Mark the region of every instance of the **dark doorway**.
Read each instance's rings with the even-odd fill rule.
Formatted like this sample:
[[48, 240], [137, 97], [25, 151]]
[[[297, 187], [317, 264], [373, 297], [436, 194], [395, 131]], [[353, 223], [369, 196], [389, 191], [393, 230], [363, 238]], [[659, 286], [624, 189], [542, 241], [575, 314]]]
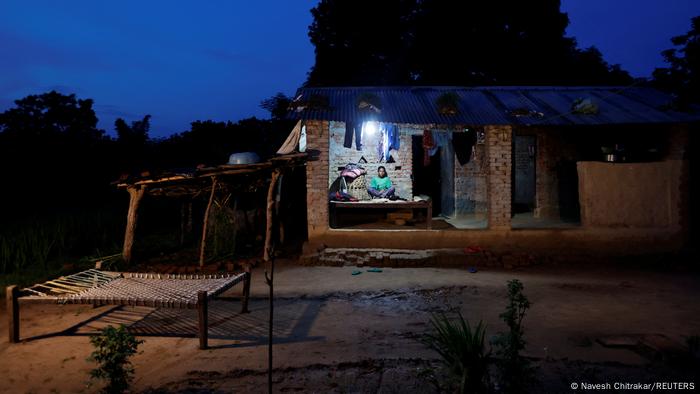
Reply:
[[431, 198], [434, 215], [442, 212], [442, 191], [441, 166], [440, 151], [431, 157], [428, 166], [424, 162], [424, 149], [422, 144], [423, 136], [412, 136], [412, 143], [413, 175], [413, 195], [425, 194]]
[[562, 160], [557, 164], [558, 188], [558, 193], [560, 216], [563, 221], [570, 222], [580, 222], [580, 209], [578, 183], [578, 175], [576, 162], [569, 160]]
[[529, 135], [516, 135], [514, 140], [513, 171], [514, 184], [513, 197], [513, 209], [514, 213], [525, 212], [529, 212], [533, 210], [535, 206], [536, 176], [535, 169], [536, 147], [536, 137]]

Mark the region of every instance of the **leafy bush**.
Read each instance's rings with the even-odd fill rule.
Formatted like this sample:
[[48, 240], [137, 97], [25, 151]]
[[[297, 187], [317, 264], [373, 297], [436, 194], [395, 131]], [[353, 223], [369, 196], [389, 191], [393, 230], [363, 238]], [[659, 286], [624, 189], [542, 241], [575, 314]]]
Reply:
[[460, 313], [457, 320], [451, 320], [443, 314], [432, 316], [431, 323], [433, 332], [426, 334], [422, 342], [437, 352], [453, 377], [459, 381], [459, 393], [477, 393], [488, 392], [490, 387], [489, 368], [489, 362], [490, 352], [485, 351], [485, 326], [481, 320], [473, 330]]
[[454, 92], [445, 92], [440, 95], [436, 100], [436, 104], [438, 108], [438, 113], [445, 115], [456, 115], [459, 111], [459, 103], [460, 99], [458, 95]]
[[496, 363], [499, 373], [499, 381], [502, 391], [508, 393], [524, 392], [534, 379], [534, 372], [530, 362], [520, 354], [525, 347], [524, 332], [522, 321], [531, 304], [523, 292], [523, 285], [519, 280], [515, 279], [508, 282], [507, 286], [508, 292], [508, 303], [505, 311], [499, 316], [509, 328], [508, 332], [501, 332], [495, 337], [494, 342], [498, 358]]
[[133, 378], [134, 369], [129, 359], [132, 356], [137, 352], [138, 345], [144, 342], [141, 340], [136, 340], [134, 336], [128, 332], [124, 325], [121, 325], [117, 328], [110, 326], [104, 328], [101, 334], [97, 335], [91, 336], [90, 341], [95, 350], [88, 359], [88, 361], [96, 362], [98, 367], [90, 371], [90, 376], [92, 380], [99, 379], [107, 381], [107, 385], [103, 388], [103, 393], [122, 393], [127, 389], [130, 382]]

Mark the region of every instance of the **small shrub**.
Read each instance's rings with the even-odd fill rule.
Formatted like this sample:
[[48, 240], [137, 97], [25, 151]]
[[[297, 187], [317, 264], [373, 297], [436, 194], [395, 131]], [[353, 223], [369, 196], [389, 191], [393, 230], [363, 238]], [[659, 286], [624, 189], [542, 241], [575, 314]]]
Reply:
[[489, 362], [490, 352], [486, 352], [484, 339], [486, 328], [481, 320], [473, 330], [460, 313], [457, 320], [451, 320], [443, 314], [432, 316], [431, 323], [433, 332], [427, 334], [423, 339], [423, 343], [438, 353], [451, 375], [458, 383], [460, 393], [479, 393], [488, 392], [490, 387], [489, 368]]
[[436, 100], [436, 104], [438, 108], [438, 113], [445, 115], [456, 115], [459, 111], [459, 96], [454, 92], [445, 92], [440, 95]]
[[525, 347], [524, 332], [522, 321], [531, 304], [523, 292], [523, 284], [518, 280], [512, 280], [507, 283], [508, 295], [508, 303], [505, 310], [500, 316], [509, 328], [508, 332], [497, 334], [494, 341], [498, 358], [496, 364], [498, 368], [500, 388], [503, 392], [512, 393], [525, 392], [534, 379], [534, 372], [530, 362], [520, 354]]
[[117, 328], [110, 326], [104, 328], [100, 334], [91, 336], [90, 341], [95, 350], [88, 359], [88, 361], [96, 362], [98, 367], [90, 371], [90, 378], [93, 380], [98, 379], [107, 381], [107, 385], [103, 388], [103, 393], [122, 393], [127, 389], [130, 382], [133, 378], [134, 369], [129, 359], [132, 356], [137, 352], [138, 345], [144, 342], [140, 340], [136, 340], [134, 336], [128, 332], [124, 325], [121, 325]]

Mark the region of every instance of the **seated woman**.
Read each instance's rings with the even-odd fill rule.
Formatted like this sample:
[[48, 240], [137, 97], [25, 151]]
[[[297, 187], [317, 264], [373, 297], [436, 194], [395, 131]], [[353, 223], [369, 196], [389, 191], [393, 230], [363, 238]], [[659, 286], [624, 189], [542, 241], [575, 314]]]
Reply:
[[378, 177], [375, 177], [371, 180], [370, 185], [368, 188], [368, 192], [372, 197], [381, 198], [389, 198], [394, 197], [395, 189], [392, 185], [391, 181], [387, 175], [386, 170], [384, 166], [378, 166]]

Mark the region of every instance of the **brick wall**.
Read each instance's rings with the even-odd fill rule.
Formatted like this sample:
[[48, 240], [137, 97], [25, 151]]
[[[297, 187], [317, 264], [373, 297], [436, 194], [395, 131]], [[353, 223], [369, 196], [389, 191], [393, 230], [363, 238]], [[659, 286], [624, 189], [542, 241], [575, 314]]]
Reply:
[[490, 229], [497, 229], [510, 228], [511, 224], [511, 170], [512, 165], [511, 161], [512, 151], [512, 128], [509, 126], [485, 126], [486, 140], [486, 147], [488, 154], [488, 167], [489, 173], [487, 187], [489, 199], [488, 200], [488, 220]]
[[336, 180], [340, 173], [339, 169], [349, 163], [358, 163], [363, 156], [368, 162], [359, 164], [367, 170], [367, 182], [376, 177], [378, 166], [384, 166], [393, 184], [396, 188], [396, 195], [411, 200], [413, 196], [412, 183], [412, 153], [411, 136], [415, 129], [399, 125], [400, 139], [400, 148], [395, 163], [378, 162], [377, 147], [380, 133], [373, 136], [365, 135], [362, 141], [362, 150], [358, 151], [355, 146], [355, 139], [350, 149], [343, 146], [345, 134], [345, 123], [332, 121], [328, 124], [330, 128], [329, 157], [329, 165], [326, 174], [326, 189]]
[[318, 160], [307, 162], [306, 168], [307, 208], [308, 237], [310, 238], [328, 229], [328, 173], [329, 169], [328, 160], [328, 128], [329, 122], [325, 121], [306, 121], [307, 143], [307, 151], [312, 150], [316, 150], [320, 152]]

